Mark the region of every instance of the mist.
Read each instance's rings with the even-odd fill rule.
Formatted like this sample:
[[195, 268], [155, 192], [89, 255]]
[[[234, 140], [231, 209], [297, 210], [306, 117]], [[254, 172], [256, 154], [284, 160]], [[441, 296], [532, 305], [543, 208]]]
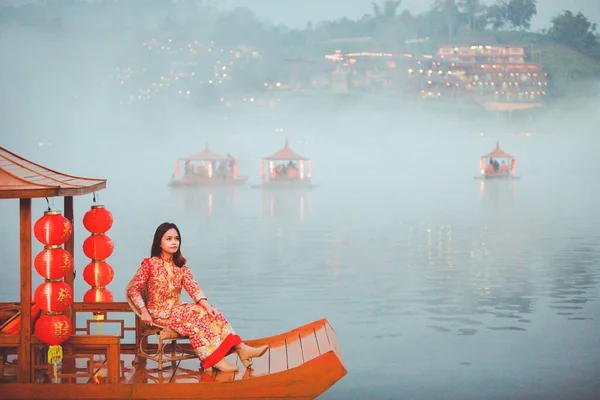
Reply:
[[[415, 96], [368, 91], [350, 95], [324, 90], [275, 90], [271, 86], [286, 79], [284, 59], [320, 60], [287, 43], [289, 33], [311, 21], [359, 18], [371, 10], [371, 1], [347, 0], [342, 8], [336, 3], [305, 2], [283, 7], [280, 2], [232, 0], [216, 6], [193, 2], [131, 1], [116, 2], [63, 2], [0, 9], [0, 99], [1, 146], [48, 168], [72, 175], [108, 179], [107, 188], [96, 195], [114, 214], [115, 226], [108, 234], [116, 244], [110, 260], [117, 276], [110, 286], [116, 301], [123, 301], [125, 286], [149, 250], [154, 229], [164, 221], [174, 221], [182, 230], [182, 246], [202, 287], [246, 338], [274, 335], [319, 318], [328, 318], [337, 333], [349, 374], [322, 398], [393, 398], [391, 390], [404, 390], [408, 398], [441, 398], [443, 393], [466, 399], [528, 398], [548, 400], [575, 393], [578, 399], [591, 399], [597, 394], [592, 379], [597, 371], [597, 359], [585, 349], [598, 348], [599, 295], [600, 215], [597, 211], [600, 135], [600, 75], [571, 84], [567, 95], [554, 97], [529, 114], [490, 112], [471, 102], [417, 100]], [[293, 150], [313, 160], [313, 179], [318, 188], [308, 193], [270, 193], [245, 186], [230, 192], [203, 188], [179, 190], [169, 187], [177, 159], [201, 151], [207, 144], [218, 154], [232, 154], [251, 184], [259, 184], [259, 160], [281, 149], [287, 139]], [[9, 275], [0, 290], [0, 302], [18, 299], [18, 201], [0, 201], [2, 255]], [[477, 179], [479, 158], [497, 145], [517, 158], [518, 179], [505, 186]], [[591, 22], [600, 22], [596, 1], [540, 1], [531, 31], [547, 27], [549, 19], [565, 8], [582, 9]], [[92, 203], [91, 196], [75, 197], [76, 266], [80, 273], [87, 261], [80, 246], [87, 234], [80, 220]], [[405, 0], [400, 7], [416, 14], [427, 9], [421, 2]], [[34, 220], [48, 207], [43, 198], [33, 201]], [[76, 300], [89, 288], [80, 278], [75, 282]], [[556, 310], [558, 300], [577, 304], [577, 310]], [[62, 199], [49, 199], [51, 207], [62, 209]], [[191, 50], [219, 56], [195, 57]], [[269, 89], [253, 83], [263, 78]], [[539, 387], [527, 386], [538, 378]], [[34, 287], [42, 280], [34, 275]]]

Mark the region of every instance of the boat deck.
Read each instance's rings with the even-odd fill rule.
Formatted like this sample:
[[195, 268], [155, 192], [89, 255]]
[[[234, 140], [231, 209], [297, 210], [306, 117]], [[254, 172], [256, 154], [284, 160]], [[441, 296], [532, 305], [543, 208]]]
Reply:
[[[56, 379], [52, 366], [46, 362], [46, 345], [33, 336], [31, 343], [31, 382], [19, 382], [19, 366], [17, 355], [19, 336], [0, 334], [0, 382], [2, 386], [2, 398], [11, 399], [192, 399], [279, 399], [283, 398], [314, 399], [334, 384], [346, 374], [336, 336], [328, 321], [324, 319], [312, 322], [278, 335], [244, 341], [251, 346], [269, 345], [264, 355], [254, 359], [251, 368], [246, 369], [235, 352], [226, 356], [227, 361], [238, 366], [237, 372], [205, 371], [200, 368], [200, 362], [196, 357], [172, 362], [164, 362], [160, 371], [157, 362], [143, 358], [136, 359], [140, 325], [137, 319], [127, 324], [132, 318], [116, 318], [117, 314], [125, 313], [134, 316], [126, 303], [116, 303], [101, 304], [75, 303], [74, 309], [79, 313], [89, 313], [103, 309], [103, 320], [87, 319], [77, 329], [78, 333], [63, 344], [63, 360], [58, 365]], [[191, 351], [189, 341], [179, 339], [177, 343], [177, 351]], [[164, 353], [173, 354], [170, 344]], [[155, 342], [151, 339], [149, 345], [155, 347]], [[102, 327], [103, 334], [95, 334]]]

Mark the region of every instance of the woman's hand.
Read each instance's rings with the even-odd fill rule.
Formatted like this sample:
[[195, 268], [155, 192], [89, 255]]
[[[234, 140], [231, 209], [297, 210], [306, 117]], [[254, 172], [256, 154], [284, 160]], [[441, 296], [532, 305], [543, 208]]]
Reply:
[[143, 323], [150, 326], [153, 326], [153, 323], [152, 318], [146, 308], [144, 308], [141, 312], [141, 317], [140, 317]]
[[216, 315], [218, 314], [216, 309], [210, 305], [206, 299], [202, 299], [199, 303], [202, 307], [204, 307], [208, 314], [214, 317], [218, 316]]

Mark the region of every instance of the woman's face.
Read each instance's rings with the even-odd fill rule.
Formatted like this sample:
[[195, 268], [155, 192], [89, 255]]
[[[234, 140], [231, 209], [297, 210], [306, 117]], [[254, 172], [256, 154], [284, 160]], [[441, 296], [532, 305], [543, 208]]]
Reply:
[[168, 254], [172, 254], [176, 253], [179, 247], [180, 239], [175, 229], [171, 227], [163, 236], [161, 242], [161, 248], [164, 253]]

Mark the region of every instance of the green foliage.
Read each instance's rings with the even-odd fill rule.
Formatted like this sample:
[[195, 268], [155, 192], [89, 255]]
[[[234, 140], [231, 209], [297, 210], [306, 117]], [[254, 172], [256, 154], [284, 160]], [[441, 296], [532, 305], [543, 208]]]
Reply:
[[510, 0], [507, 5], [506, 14], [507, 20], [511, 23], [513, 27], [517, 28], [526, 29], [530, 28], [531, 24], [531, 20], [537, 13], [536, 0]]
[[[402, 8], [401, 0], [376, 0], [364, 16], [357, 19], [344, 18], [307, 24], [303, 29], [290, 29], [284, 26], [266, 23], [247, 8], [223, 11], [203, 1], [174, 3], [161, 0], [146, 0], [137, 2], [103, 2], [87, 4], [58, 1], [43, 6], [0, 7], [0, 19], [4, 28], [16, 25], [38, 30], [49, 36], [60, 36], [64, 44], [76, 33], [83, 37], [103, 37], [88, 48], [91, 54], [124, 53], [127, 57], [139, 59], [144, 56], [131, 52], [142, 42], [154, 36], [164, 38], [167, 34], [179, 43], [191, 39], [206, 43], [213, 41], [221, 45], [244, 45], [258, 50], [263, 56], [261, 70], [278, 68], [277, 60], [284, 58], [303, 58], [322, 59], [323, 54], [339, 49], [350, 51], [387, 51], [399, 53], [404, 51], [434, 53], [438, 44], [442, 43], [467, 41], [474, 36], [491, 36], [501, 43], [525, 46], [533, 61], [542, 63], [553, 76], [568, 79], [584, 79], [588, 76], [598, 76], [599, 62], [590, 58], [600, 59], [600, 46], [595, 24], [591, 23], [581, 12], [564, 11], [552, 19], [552, 27], [547, 33], [539, 34], [528, 32], [531, 20], [537, 13], [536, 0], [497, 0], [495, 4], [488, 5], [482, 0], [437, 0], [429, 10], [415, 16]], [[119, 43], [119, 50], [115, 50], [115, 43]], [[261, 75], [257, 69], [252, 75]]]
[[570, 11], [567, 10], [552, 18], [552, 26], [548, 33], [556, 42], [566, 45], [581, 52], [589, 54], [593, 57], [600, 58], [600, 43], [596, 31], [596, 24], [592, 23], [580, 12], [575, 15]]

